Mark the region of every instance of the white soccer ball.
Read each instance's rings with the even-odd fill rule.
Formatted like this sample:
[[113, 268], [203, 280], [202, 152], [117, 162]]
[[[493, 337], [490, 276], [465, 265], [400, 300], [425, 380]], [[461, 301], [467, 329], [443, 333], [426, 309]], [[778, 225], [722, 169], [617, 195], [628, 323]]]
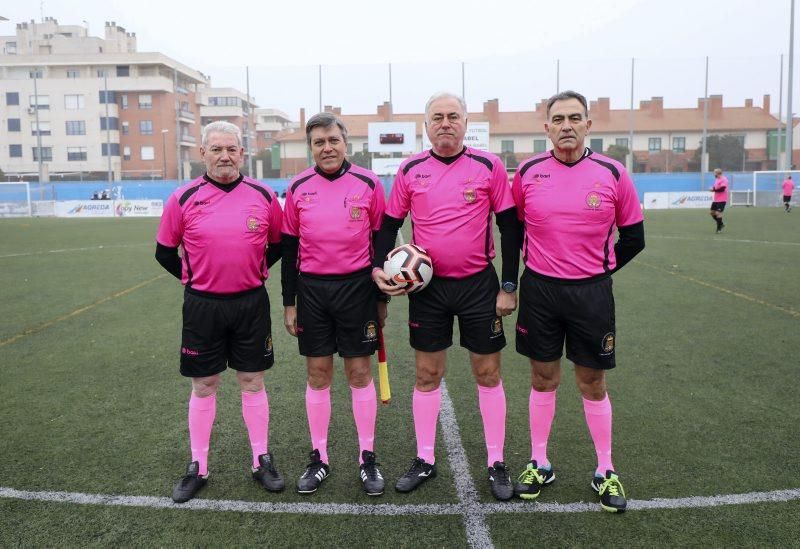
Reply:
[[433, 274], [432, 260], [425, 250], [413, 244], [404, 244], [394, 249], [387, 255], [387, 259], [384, 265], [384, 270], [390, 278], [390, 284], [407, 290], [407, 293], [414, 293], [420, 291], [426, 287], [432, 278]]

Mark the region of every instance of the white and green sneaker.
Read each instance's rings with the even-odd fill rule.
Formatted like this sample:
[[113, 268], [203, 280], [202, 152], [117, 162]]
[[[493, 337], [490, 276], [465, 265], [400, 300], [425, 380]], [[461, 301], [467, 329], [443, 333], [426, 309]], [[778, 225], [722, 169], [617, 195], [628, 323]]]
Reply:
[[593, 478], [591, 484], [592, 488], [599, 494], [601, 507], [605, 510], [611, 512], [624, 512], [626, 508], [627, 504], [624, 490], [617, 474], [611, 470], [607, 470], [605, 478], [596, 474]]
[[518, 477], [515, 487], [515, 492], [521, 499], [531, 500], [535, 499], [539, 496], [542, 487], [553, 482], [556, 478], [551, 466], [546, 467], [538, 467], [537, 462], [532, 459]]

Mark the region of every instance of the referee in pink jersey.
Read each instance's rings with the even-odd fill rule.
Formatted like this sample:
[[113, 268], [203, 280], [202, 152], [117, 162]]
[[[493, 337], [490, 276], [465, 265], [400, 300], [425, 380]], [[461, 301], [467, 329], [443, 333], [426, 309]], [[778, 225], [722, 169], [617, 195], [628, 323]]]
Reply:
[[375, 174], [347, 161], [347, 128], [337, 117], [329, 113], [320, 113], [310, 118], [305, 128], [307, 139], [315, 164], [292, 180], [287, 192], [282, 232], [284, 255], [282, 263], [282, 284], [285, 327], [290, 334], [298, 338], [299, 353], [306, 358], [307, 382], [305, 397], [312, 449], [309, 463], [297, 483], [297, 491], [303, 495], [315, 492], [330, 473], [327, 439], [331, 412], [331, 386], [333, 375], [333, 354], [337, 353], [343, 358], [345, 374], [351, 388], [352, 408], [359, 444], [359, 477], [366, 495], [378, 496], [384, 493], [384, 479], [378, 467], [374, 445], [377, 404], [371, 357], [378, 347], [378, 327], [383, 325], [387, 312], [387, 299], [378, 300], [379, 292], [371, 278], [373, 238], [383, 215], [385, 200], [383, 187]]
[[234, 369], [241, 392], [242, 413], [252, 448], [252, 475], [267, 491], [278, 492], [284, 489], [284, 480], [276, 469], [272, 454], [268, 449], [269, 404], [264, 384], [264, 371], [273, 365], [274, 357], [272, 344], [269, 300], [264, 284], [270, 266], [281, 257], [280, 236], [282, 210], [275, 194], [267, 185], [242, 175], [239, 171], [244, 154], [240, 130], [232, 124], [220, 121], [204, 126], [200, 152], [206, 167], [206, 174], [177, 189], [166, 202], [157, 235], [156, 260], [184, 284], [183, 327], [180, 354], [180, 373], [192, 380], [188, 419], [191, 459], [185, 474], [174, 487], [172, 499], [179, 504], [191, 499], [207, 484], [209, 444], [216, 411], [216, 396], [221, 374], [227, 367]]
[[[450, 93], [439, 93], [430, 98], [425, 109], [425, 126], [432, 148], [413, 156], [402, 163], [396, 176], [377, 241], [373, 277], [380, 289], [390, 295], [399, 295], [405, 292], [389, 285], [389, 277], [381, 268], [405, 217], [410, 213], [412, 221], [412, 241], [430, 253], [435, 277], [423, 291], [408, 296], [410, 343], [415, 352], [416, 380], [412, 403], [417, 446], [417, 454], [408, 470], [396, 483], [396, 491], [409, 492], [437, 474], [434, 449], [441, 396], [440, 384], [446, 370], [446, 349], [452, 345], [454, 316], [459, 319], [460, 345], [469, 351], [470, 365], [475, 378], [487, 452], [488, 479], [491, 493], [498, 501], [513, 498], [513, 488], [504, 459], [506, 400], [500, 373], [500, 352], [506, 344], [502, 318], [515, 310], [521, 230], [516, 215], [505, 168], [497, 156], [465, 146], [464, 139], [467, 128], [467, 109], [463, 98]], [[495, 256], [492, 225], [494, 216], [501, 231], [502, 281], [498, 280], [492, 261]]]
[[542, 487], [556, 480], [547, 452], [548, 441], [556, 406], [556, 393], [561, 380], [561, 355], [566, 343], [566, 357], [574, 363], [576, 380], [583, 399], [584, 416], [597, 454], [597, 465], [590, 484], [599, 495], [602, 508], [613, 512], [626, 510], [626, 500], [623, 488], [612, 462], [612, 407], [607, 392], [605, 371], [615, 367], [616, 328], [611, 276], [644, 248], [643, 216], [633, 183], [622, 164], [585, 147], [585, 139], [592, 125], [584, 96], [573, 91], [566, 91], [549, 98], [545, 128], [554, 148], [522, 162], [514, 177], [512, 191], [520, 220], [524, 223], [524, 271], [520, 283], [520, 306], [516, 328], [516, 350], [530, 359], [532, 378], [529, 400], [529, 416], [531, 436], [531, 460], [518, 479], [515, 490], [522, 499], [536, 499]]
[[791, 202], [793, 191], [795, 187], [791, 175], [787, 175], [785, 180], [782, 183], [783, 201], [786, 214], [791, 211]]
[[716, 233], [720, 233], [725, 227], [723, 220], [723, 215], [729, 196], [729, 182], [719, 167], [714, 170], [715, 182], [709, 190], [714, 194], [709, 213], [716, 223]]

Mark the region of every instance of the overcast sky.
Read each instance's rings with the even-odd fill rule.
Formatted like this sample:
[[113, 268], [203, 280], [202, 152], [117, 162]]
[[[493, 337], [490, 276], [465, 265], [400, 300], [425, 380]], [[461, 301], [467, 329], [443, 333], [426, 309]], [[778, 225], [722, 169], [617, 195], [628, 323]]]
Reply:
[[[443, 2], [432, 0], [405, 0], [398, 2], [366, 0], [263, 2], [116, 0], [70, 0], [22, 1], [0, 0], [0, 14], [10, 21], [0, 21], [0, 35], [13, 35], [16, 23], [50, 15], [63, 24], [87, 25], [92, 36], [103, 36], [105, 21], [114, 21], [137, 35], [139, 51], [159, 51], [210, 76], [214, 86], [230, 86], [245, 90], [245, 65], [250, 67], [250, 92], [261, 107], [279, 108], [297, 120], [299, 107], [315, 113], [319, 106], [318, 65], [322, 65], [322, 104], [340, 106], [346, 114], [373, 113], [377, 105], [389, 99], [389, 62], [392, 76], [391, 93], [396, 112], [420, 112], [428, 96], [439, 90], [461, 91], [463, 61], [466, 97], [470, 110], [480, 110], [485, 99], [499, 98], [501, 110], [527, 110], [559, 89], [573, 88], [593, 99], [610, 96], [612, 108], [628, 108], [630, 101], [631, 57], [635, 58], [634, 101], [662, 95], [667, 107], [693, 106], [704, 93], [705, 56], [709, 56], [709, 94], [723, 94], [725, 106], [740, 106], [750, 97], [759, 105], [764, 94], [772, 94], [772, 111], [777, 112], [781, 54], [785, 54], [783, 107], [786, 103], [790, 0], [677, 0], [655, 2], [643, 0], [571, 0], [560, 2], [513, 0]], [[793, 111], [799, 111], [798, 74], [795, 61]]]

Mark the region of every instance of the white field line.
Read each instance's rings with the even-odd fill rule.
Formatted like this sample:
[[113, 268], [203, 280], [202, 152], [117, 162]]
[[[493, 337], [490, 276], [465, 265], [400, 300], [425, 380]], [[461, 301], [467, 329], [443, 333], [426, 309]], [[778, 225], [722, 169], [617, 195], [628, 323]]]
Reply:
[[[418, 505], [372, 504], [276, 503], [228, 500], [195, 499], [183, 504], [175, 504], [169, 497], [135, 496], [54, 491], [28, 491], [0, 486], [0, 498], [31, 501], [92, 505], [170, 509], [200, 511], [229, 511], [247, 513], [281, 513], [327, 515], [369, 515], [398, 516], [421, 515], [456, 515], [465, 513], [465, 506], [460, 504], [436, 504]], [[658, 509], [698, 508], [745, 504], [786, 502], [800, 499], [800, 488], [792, 489], [711, 496], [692, 496], [683, 498], [640, 500], [628, 500], [627, 512]], [[476, 504], [483, 514], [526, 513], [578, 513], [603, 511], [598, 504], [581, 502], [563, 504], [555, 503], [529, 503], [518, 501], [507, 503]]]
[[27, 252], [4, 254], [0, 254], [0, 259], [31, 256], [48, 254], [65, 253], [87, 251], [94, 251], [106, 249], [127, 248], [150, 246], [155, 250], [155, 242], [150, 243], [128, 244], [119, 244], [101, 245], [85, 247], [37, 251], [33, 252]]
[[724, 242], [735, 243], [767, 244], [771, 245], [788, 246], [800, 246], [800, 242], [773, 241], [761, 240], [738, 239], [719, 237], [715, 238], [707, 237], [690, 237], [661, 235], [653, 235], [647, 234], [645, 239], [665, 239], [676, 240], [697, 241], [714, 242], [715, 244]]

